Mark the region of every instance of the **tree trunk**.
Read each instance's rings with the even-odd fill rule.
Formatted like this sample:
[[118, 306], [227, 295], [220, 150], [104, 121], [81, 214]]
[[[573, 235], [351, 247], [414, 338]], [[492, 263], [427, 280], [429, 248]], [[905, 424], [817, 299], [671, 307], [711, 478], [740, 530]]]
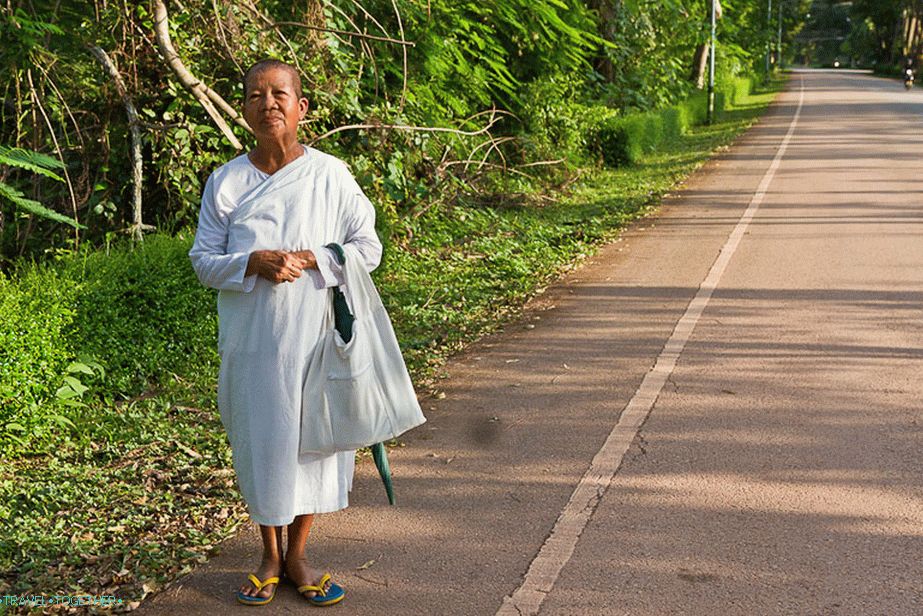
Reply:
[[[707, 73], [710, 43], [706, 41], [698, 45], [694, 53], [690, 77], [690, 81], [694, 83], [697, 89], [701, 89], [705, 87], [705, 77]], [[709, 26], [710, 33], [711, 11], [712, 6], [711, 2], [715, 2], [715, 11], [716, 19], [721, 19], [722, 15], [722, 8], [719, 0], [713, 0], [705, 2], [706, 10], [706, 22]]]
[[[616, 37], [618, 30], [618, 18], [620, 11], [621, 2], [617, 0], [591, 0], [587, 3], [591, 9], [596, 11], [599, 16], [599, 33], [600, 37], [607, 41], [612, 41]], [[610, 83], [615, 80], [615, 69], [610, 58], [606, 55], [602, 55], [596, 59], [595, 66], [598, 72], [603, 76], [606, 81]]]
[[122, 78], [117, 68], [108, 55], [101, 47], [90, 45], [89, 49], [111, 77], [121, 98], [128, 117], [131, 136], [132, 168], [133, 195], [132, 200], [132, 225], [130, 229], [133, 239], [143, 241], [143, 230], [154, 228], [143, 224], [142, 215], [142, 198], [143, 164], [141, 134], [139, 117]]
[[708, 55], [709, 45], [706, 43], [701, 43], [696, 49], [694, 54], [692, 71], [689, 79], [695, 84], [696, 88], [700, 89], [704, 88], [708, 62]]

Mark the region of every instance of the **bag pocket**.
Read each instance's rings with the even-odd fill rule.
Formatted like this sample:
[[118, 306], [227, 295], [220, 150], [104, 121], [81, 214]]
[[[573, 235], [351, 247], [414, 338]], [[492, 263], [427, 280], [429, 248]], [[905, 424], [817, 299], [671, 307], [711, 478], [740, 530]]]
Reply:
[[365, 323], [357, 321], [353, 325], [353, 334], [351, 339], [348, 343], [344, 342], [339, 333], [335, 331], [332, 332], [332, 344], [327, 348], [332, 350], [325, 359], [325, 372], [328, 380], [343, 381], [351, 380], [367, 372], [372, 367], [372, 355], [369, 338], [366, 331]]
[[391, 438], [392, 432], [386, 397], [383, 393], [374, 369], [370, 337], [366, 327], [367, 322], [356, 321], [353, 337], [346, 345], [338, 335], [334, 335], [333, 352], [329, 356], [326, 367], [326, 381], [324, 386], [327, 403], [332, 412], [330, 416], [333, 439], [339, 446], [347, 445], [354, 448], [363, 447]]

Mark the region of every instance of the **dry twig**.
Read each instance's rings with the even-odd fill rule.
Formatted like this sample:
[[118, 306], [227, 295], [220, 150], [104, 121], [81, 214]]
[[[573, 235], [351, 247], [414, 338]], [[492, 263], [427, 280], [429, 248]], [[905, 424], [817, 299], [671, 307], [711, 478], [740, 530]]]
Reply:
[[[335, 134], [349, 130], [377, 129], [380, 130], [399, 130], [417, 132], [438, 132], [454, 134], [462, 136], [475, 136], [487, 133], [501, 118], [497, 116], [513, 115], [506, 112], [494, 109], [490, 111], [491, 117], [487, 125], [480, 129], [475, 131], [466, 131], [457, 129], [438, 127], [428, 127], [408, 125], [388, 124], [358, 124], [343, 126], [337, 128], [329, 131], [311, 140], [308, 145], [312, 145]], [[471, 117], [476, 117], [483, 114], [479, 113]]]
[[154, 229], [152, 226], [143, 224], [142, 215], [142, 198], [143, 164], [140, 122], [139, 116], [120, 73], [114, 63], [105, 51], [100, 46], [88, 45], [90, 51], [103, 67], [112, 79], [125, 107], [128, 117], [131, 136], [133, 196], [132, 201], [133, 222], [129, 230], [133, 238], [137, 241], [143, 240], [143, 231]]
[[31, 69], [27, 69], [26, 73], [32, 97], [44, 120], [49, 132], [59, 159], [63, 166], [63, 172], [66, 182], [73, 209], [75, 244], [79, 244], [79, 231], [78, 206], [75, 193], [68, 169], [58, 140], [52, 124], [41, 101], [41, 98], [34, 84], [32, 77]]

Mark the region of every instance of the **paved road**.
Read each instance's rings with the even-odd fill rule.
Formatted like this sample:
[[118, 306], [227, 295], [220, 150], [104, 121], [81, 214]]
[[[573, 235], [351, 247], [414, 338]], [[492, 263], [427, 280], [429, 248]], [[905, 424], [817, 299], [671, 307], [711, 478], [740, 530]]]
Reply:
[[[370, 463], [360, 466], [350, 509], [319, 519], [308, 555], [331, 569], [349, 593], [338, 614], [746, 615], [923, 614], [923, 334], [923, 129], [923, 91], [904, 92], [897, 83], [848, 72], [796, 72], [790, 87], [760, 123], [665, 202], [658, 215], [642, 222], [535, 303], [525, 318], [451, 362], [444, 399], [426, 402], [430, 422], [407, 437], [407, 447], [392, 454], [400, 506], [387, 508]], [[259, 539], [249, 530], [179, 586], [141, 605], [141, 614], [253, 613], [233, 603], [233, 591], [255, 561]], [[289, 586], [262, 613], [287, 613], [308, 608]]]

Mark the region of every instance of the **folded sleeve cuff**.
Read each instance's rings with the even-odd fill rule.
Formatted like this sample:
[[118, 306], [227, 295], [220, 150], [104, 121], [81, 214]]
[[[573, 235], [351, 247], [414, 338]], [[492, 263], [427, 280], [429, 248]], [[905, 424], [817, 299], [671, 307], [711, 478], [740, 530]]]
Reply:
[[232, 272], [227, 281], [227, 287], [240, 292], [249, 293], [255, 286], [257, 275], [246, 276], [246, 271], [248, 266], [250, 253], [236, 253], [232, 255], [230, 271]]
[[336, 261], [335, 257], [329, 249], [321, 247], [316, 247], [311, 249], [316, 261], [316, 269], [308, 270], [311, 275], [317, 289], [321, 289], [338, 286], [342, 284], [341, 277], [342, 268]]

